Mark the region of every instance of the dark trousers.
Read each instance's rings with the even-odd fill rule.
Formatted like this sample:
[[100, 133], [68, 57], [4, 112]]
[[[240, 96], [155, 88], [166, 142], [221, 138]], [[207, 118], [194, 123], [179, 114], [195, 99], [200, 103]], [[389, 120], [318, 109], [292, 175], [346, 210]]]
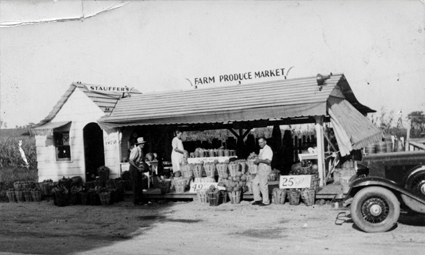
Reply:
[[143, 202], [144, 202], [143, 198], [142, 189], [143, 191], [142, 180], [142, 173], [136, 168], [131, 165], [130, 164], [130, 169], [129, 169], [131, 177], [132, 186], [133, 196], [133, 203], [136, 204]]

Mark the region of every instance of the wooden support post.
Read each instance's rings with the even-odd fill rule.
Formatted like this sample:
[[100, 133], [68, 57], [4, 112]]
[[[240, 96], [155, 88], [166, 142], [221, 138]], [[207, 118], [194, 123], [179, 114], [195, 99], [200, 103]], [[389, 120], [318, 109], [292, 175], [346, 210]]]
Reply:
[[318, 167], [320, 181], [319, 186], [322, 187], [326, 185], [326, 180], [324, 179], [326, 175], [325, 172], [325, 160], [324, 151], [325, 153], [324, 146], [324, 135], [323, 120], [323, 116], [315, 116], [316, 124], [315, 124], [317, 143], [318, 164]]
[[239, 136], [233, 129], [229, 128], [228, 130], [229, 130], [238, 140]]
[[[408, 119], [407, 124], [408, 124], [407, 127], [407, 133], [405, 143], [405, 151], [409, 151], [410, 149], [410, 143], [409, 145], [410, 139], [411, 123], [410, 119]], [[400, 141], [401, 143], [401, 140]]]

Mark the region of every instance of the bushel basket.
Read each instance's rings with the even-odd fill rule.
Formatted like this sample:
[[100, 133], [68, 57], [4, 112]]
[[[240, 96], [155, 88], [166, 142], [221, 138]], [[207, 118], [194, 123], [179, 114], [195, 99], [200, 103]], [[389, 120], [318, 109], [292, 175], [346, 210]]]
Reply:
[[314, 205], [315, 201], [315, 190], [308, 189], [301, 191], [301, 197], [303, 201], [306, 206], [310, 206]]

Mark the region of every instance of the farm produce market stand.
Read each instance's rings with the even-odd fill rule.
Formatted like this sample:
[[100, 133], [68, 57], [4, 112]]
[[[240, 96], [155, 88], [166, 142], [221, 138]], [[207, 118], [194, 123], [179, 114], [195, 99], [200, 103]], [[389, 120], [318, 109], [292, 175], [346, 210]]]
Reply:
[[[311, 77], [263, 82], [258, 83], [166, 92], [142, 94], [134, 90], [121, 91], [122, 88], [112, 89], [113, 93], [105, 97], [106, 91], [99, 92], [91, 91], [88, 84], [74, 83], [66, 94], [45, 120], [39, 123], [40, 134], [36, 137], [37, 143], [37, 155], [42, 154], [42, 159], [38, 159], [41, 170], [39, 174], [40, 181], [46, 178], [57, 180], [64, 176], [68, 177], [79, 175], [87, 182], [92, 176], [86, 173], [92, 173], [96, 162], [90, 162], [92, 149], [103, 152], [104, 158], [100, 159], [110, 170], [111, 177], [118, 177], [123, 163], [127, 161], [134, 137], [143, 136], [148, 141], [147, 148], [148, 152], [157, 152], [161, 158], [171, 156], [171, 145], [172, 133], [177, 127], [184, 131], [201, 130], [228, 129], [235, 136], [238, 144], [248, 135], [253, 128], [281, 125], [303, 124], [314, 123], [316, 134], [318, 175], [320, 186], [325, 186], [324, 123], [331, 122], [334, 128], [338, 142], [344, 153], [364, 147], [368, 144], [380, 140], [382, 135], [364, 116], [374, 111], [358, 102], [344, 74], [334, 74], [327, 76], [318, 75]], [[55, 157], [55, 150], [65, 154], [65, 159]], [[91, 111], [87, 112], [89, 104]]]

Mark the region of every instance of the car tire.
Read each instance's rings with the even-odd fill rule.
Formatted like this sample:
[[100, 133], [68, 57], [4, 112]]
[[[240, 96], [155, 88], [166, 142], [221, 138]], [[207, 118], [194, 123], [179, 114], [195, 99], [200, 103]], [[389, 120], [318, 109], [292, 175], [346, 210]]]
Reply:
[[380, 232], [384, 232], [389, 230], [397, 223], [400, 213], [400, 203], [395, 195], [390, 190], [380, 187], [368, 187], [357, 192], [353, 199], [350, 210], [352, 219], [356, 226], [362, 230], [369, 233]]

